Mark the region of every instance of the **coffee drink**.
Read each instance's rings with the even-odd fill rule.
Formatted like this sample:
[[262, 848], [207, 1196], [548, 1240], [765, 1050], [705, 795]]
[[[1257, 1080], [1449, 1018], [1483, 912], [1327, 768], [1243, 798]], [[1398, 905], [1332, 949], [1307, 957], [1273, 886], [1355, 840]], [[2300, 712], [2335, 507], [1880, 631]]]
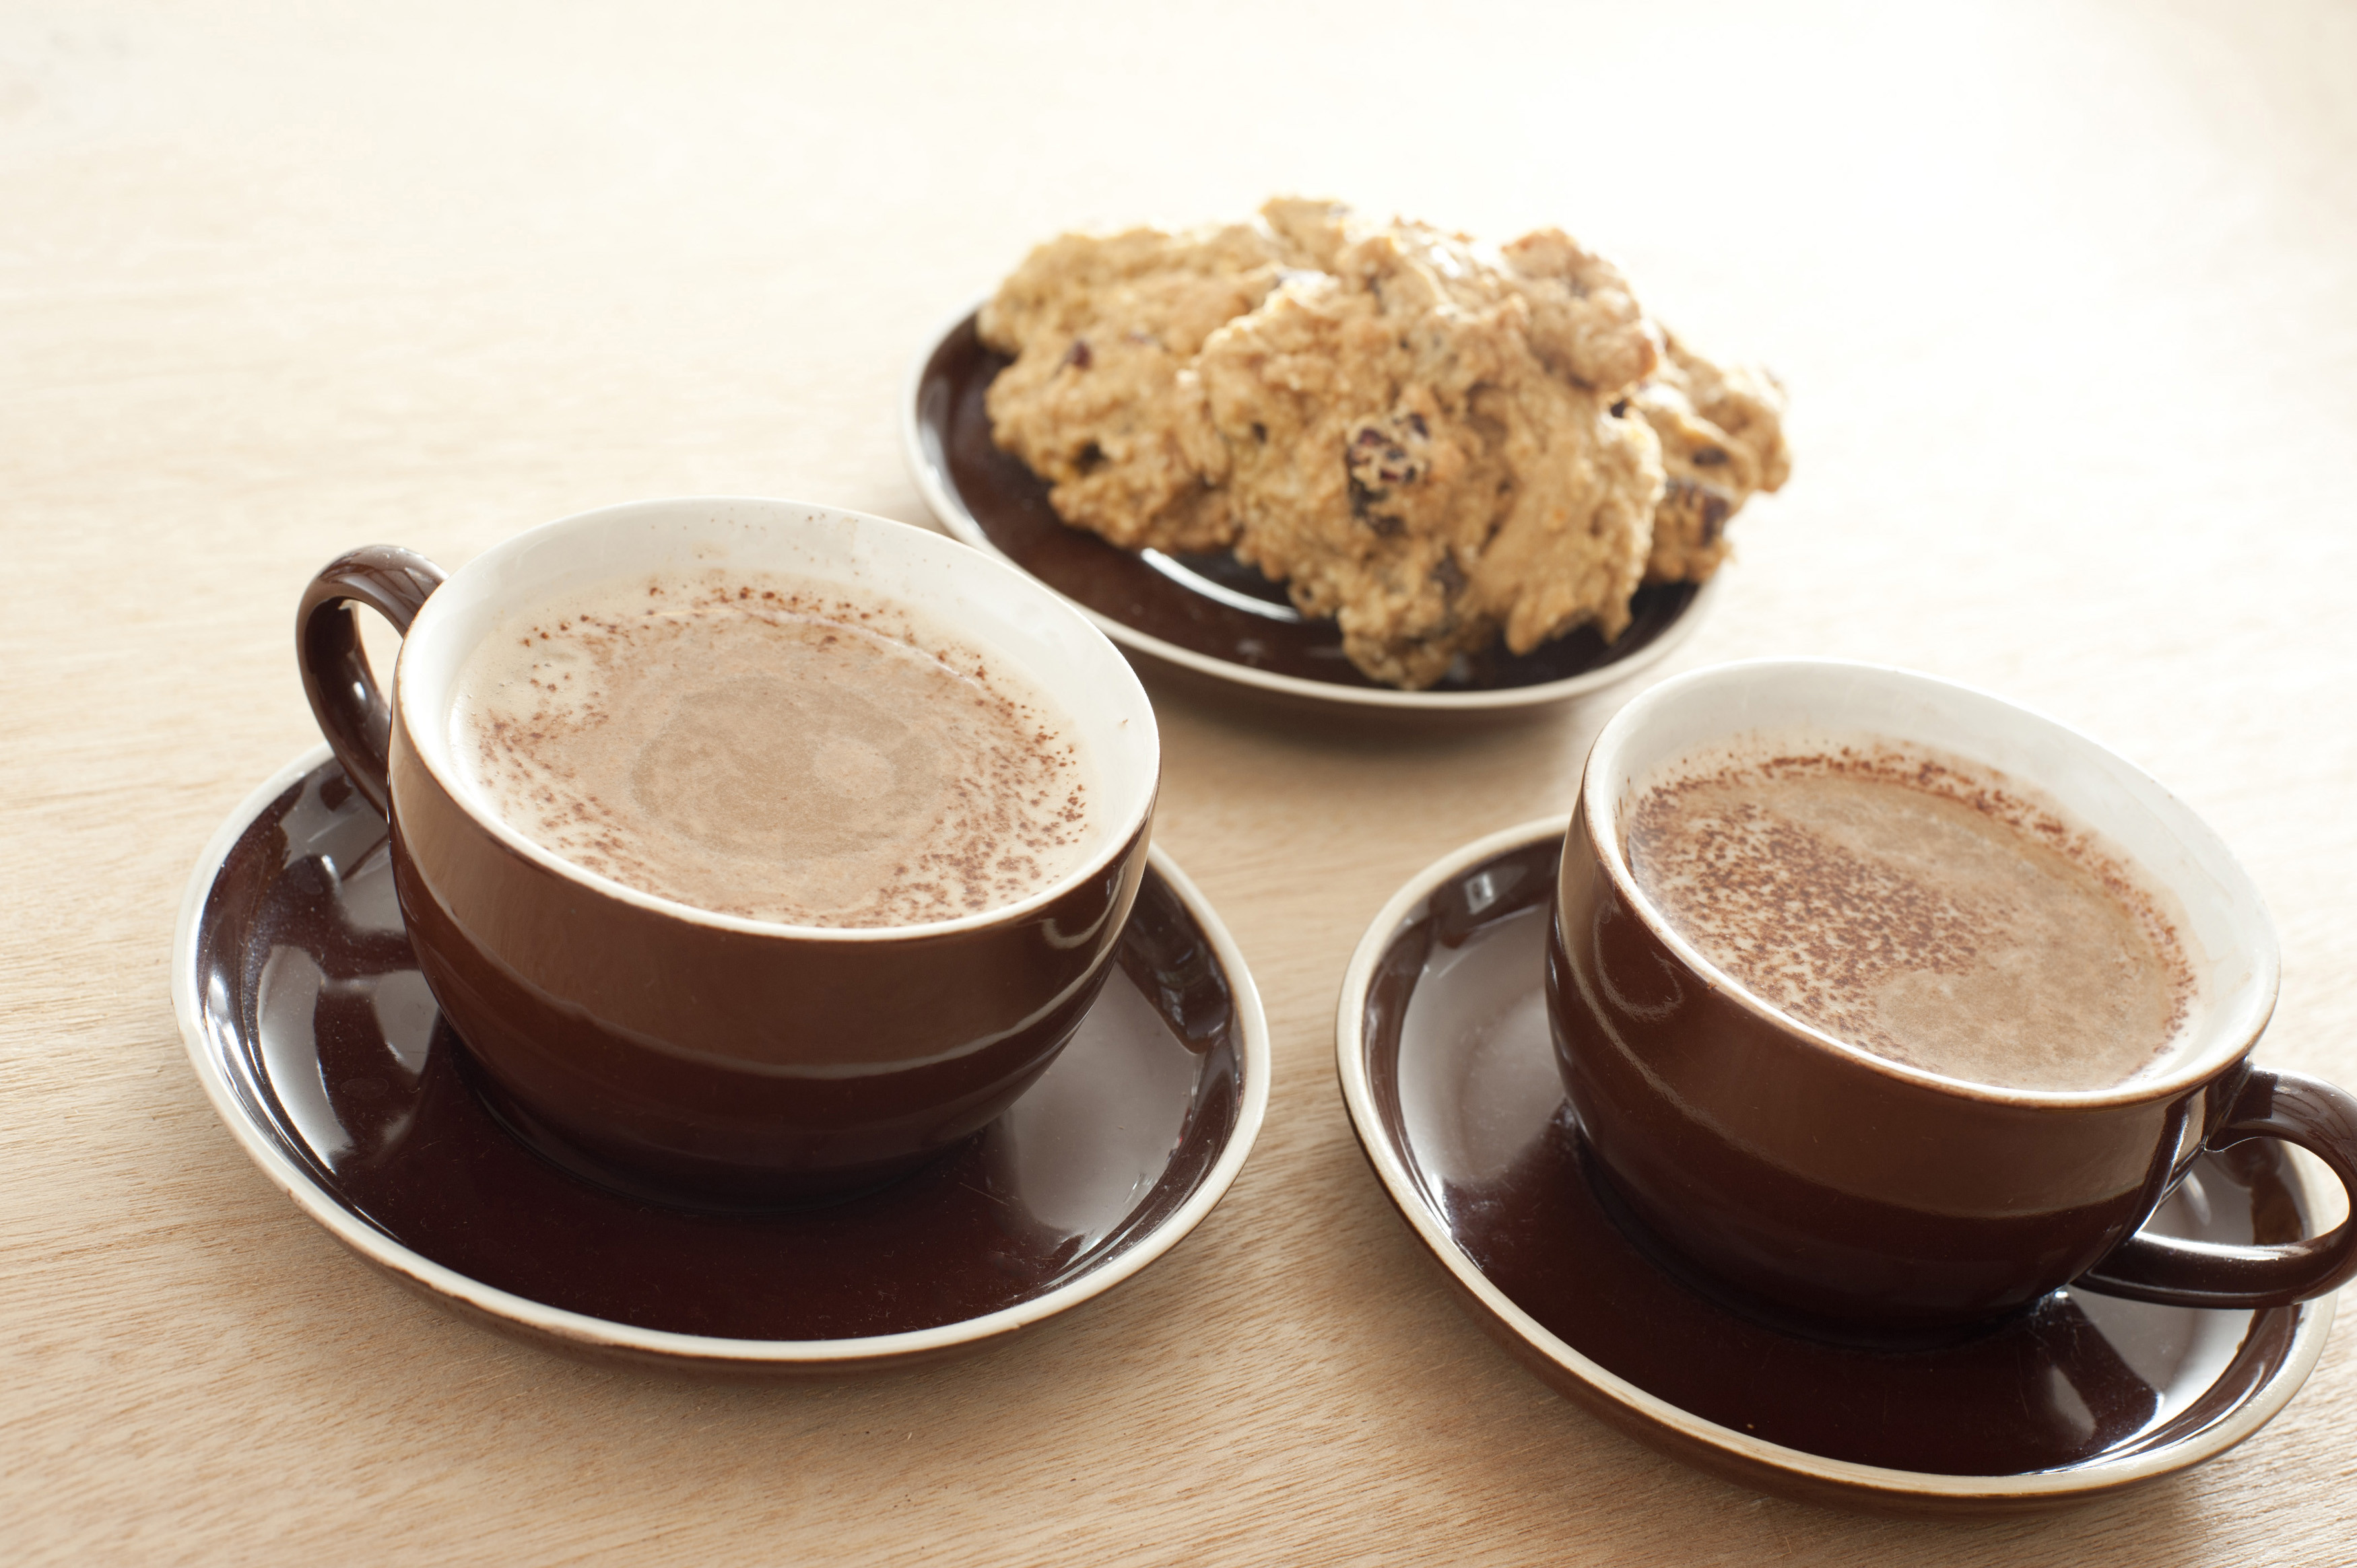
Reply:
[[452, 750], [486, 811], [554, 854], [617, 883], [704, 910], [807, 927], [887, 927], [936, 922], [1002, 908], [1055, 886], [1102, 847], [1092, 811], [1092, 772], [1069, 718], [1005, 659], [988, 656], [912, 608], [834, 584], [763, 573], [718, 571], [613, 579], [515, 613], [479, 643], [460, 672], [450, 714]]
[[1875, 1055], [1952, 1078], [2013, 1089], [2093, 1090], [2126, 1082], [2166, 1060], [2190, 1014], [2193, 975], [2162, 899], [2098, 841], [1991, 771], [1920, 749], [1776, 744], [1755, 737], [1740, 751], [1682, 761], [1643, 784], [1624, 819], [1626, 859], [1639, 886], [1666, 921], [1724, 972], [1783, 1014]]

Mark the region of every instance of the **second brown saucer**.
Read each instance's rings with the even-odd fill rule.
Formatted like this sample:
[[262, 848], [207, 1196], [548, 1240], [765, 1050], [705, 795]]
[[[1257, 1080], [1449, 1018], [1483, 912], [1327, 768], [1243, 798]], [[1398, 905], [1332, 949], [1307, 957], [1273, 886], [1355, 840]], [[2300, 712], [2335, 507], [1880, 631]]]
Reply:
[[[1783, 1496], [1885, 1511], [1943, 1514], [2011, 1513], [2060, 1507], [2147, 1483], [2217, 1455], [2256, 1432], [2286, 1404], [2318, 1361], [2332, 1316], [2333, 1297], [2256, 1313], [2158, 1306], [2066, 1288], [1979, 1337], [1932, 1348], [1866, 1348], [1799, 1337], [1757, 1322], [1672, 1274], [1623, 1230], [1592, 1172], [1556, 1072], [1544, 998], [1544, 951], [1566, 822], [1557, 817], [1469, 844], [1413, 878], [1375, 919], [1352, 959], [1337, 1016], [1338, 1070], [1353, 1130], [1385, 1191], [1474, 1320], [1541, 1379], [1638, 1440], [1705, 1469]], [[2162, 1233], [2236, 1245], [2296, 1238], [2314, 1199], [2274, 1143], [2256, 1140], [2199, 1159], [2153, 1221]]]

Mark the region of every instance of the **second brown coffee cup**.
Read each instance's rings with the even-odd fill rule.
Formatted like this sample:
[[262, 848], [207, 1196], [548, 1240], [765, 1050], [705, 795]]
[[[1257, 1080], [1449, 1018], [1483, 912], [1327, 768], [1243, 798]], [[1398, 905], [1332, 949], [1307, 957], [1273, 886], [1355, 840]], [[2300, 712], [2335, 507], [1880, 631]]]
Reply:
[[[1094, 999], [1144, 873], [1159, 769], [1157, 732], [1148, 699], [1115, 648], [1079, 613], [999, 561], [927, 532], [854, 513], [774, 500], [708, 499], [619, 506], [552, 523], [500, 543], [450, 576], [409, 552], [375, 546], [333, 562], [309, 586], [297, 617], [298, 656], [312, 706], [348, 777], [392, 822], [393, 875], [410, 943], [488, 1102], [529, 1144], [591, 1179], [667, 1202], [762, 1206], [873, 1185], [922, 1163], [993, 1120], [1048, 1068]], [[1047, 885], [973, 912], [938, 911], [860, 926], [811, 924], [700, 908], [554, 852], [506, 817], [457, 753], [461, 672], [485, 639], [511, 636], [533, 608], [621, 579], [709, 585], [732, 573], [754, 586], [786, 580], [919, 614], [992, 668], [1013, 671], [1050, 698], [1091, 768], [1087, 847]], [[404, 633], [389, 703], [359, 650], [349, 603], [375, 607]], [[731, 832], [726, 800], [644, 800], [656, 814]], [[693, 703], [722, 731], [748, 687], [742, 682]], [[999, 781], [978, 772], [946, 787], [987, 807]], [[871, 747], [849, 758], [858, 779], [888, 777]], [[728, 743], [721, 734], [677, 739], [688, 749]], [[631, 790], [662, 792], [662, 779], [632, 774]]]
[[[1610, 720], [1591, 750], [1563, 855], [1546, 986], [1558, 1063], [1606, 1194], [1636, 1230], [1701, 1283], [1780, 1318], [1869, 1336], [1952, 1330], [2004, 1316], [2068, 1283], [2149, 1301], [2212, 1307], [2276, 1306], [2326, 1293], [2357, 1273], [2357, 1220], [2286, 1245], [2231, 1248], [2172, 1240], [2138, 1230], [2199, 1154], [2257, 1136], [2309, 1148], [2357, 1191], [2357, 1100], [2331, 1085], [2248, 1060], [2276, 1002], [2276, 935], [2254, 886], [2212, 832], [2153, 780], [2079, 734], [1986, 694], [1901, 671], [1827, 661], [1763, 660], [1698, 671], [1655, 686]], [[1765, 755], [1943, 757], [2005, 795], [2007, 809], [2057, 842], [2083, 826], [2167, 906], [2185, 961], [2188, 1001], [2166, 1048], [2119, 1081], [2072, 1088], [2008, 1088], [1878, 1053], [1800, 1019], [1715, 962], [1631, 873], [1630, 815], [1654, 782], [1692, 757]], [[1746, 940], [1801, 951], [1815, 934], [1805, 907], [1754, 922]]]

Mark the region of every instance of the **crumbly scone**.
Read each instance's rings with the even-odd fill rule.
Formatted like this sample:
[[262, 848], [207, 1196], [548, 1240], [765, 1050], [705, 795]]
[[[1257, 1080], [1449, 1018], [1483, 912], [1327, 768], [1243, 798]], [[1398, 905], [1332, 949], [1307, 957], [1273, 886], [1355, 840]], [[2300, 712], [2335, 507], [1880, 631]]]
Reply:
[[1258, 216], [1278, 243], [1280, 252], [1290, 267], [1330, 273], [1341, 250], [1355, 238], [1362, 237], [1363, 228], [1352, 209], [1345, 204], [1329, 199], [1281, 197], [1264, 202]]
[[1503, 247], [1502, 256], [1532, 305], [1531, 338], [1534, 348], [1553, 371], [1597, 391], [1609, 391], [1641, 380], [1657, 367], [1657, 345], [1641, 326], [1641, 314], [1624, 277], [1608, 262], [1583, 248], [1558, 229], [1538, 230]]
[[1752, 366], [1718, 367], [1666, 334], [1663, 359], [1653, 376], [1632, 393], [1631, 400], [1659, 437], [1667, 483], [1655, 516], [1646, 581], [1704, 581], [1729, 553], [1726, 525], [1753, 493], [1779, 489], [1789, 474], [1790, 462], [1781, 427], [1784, 393], [1770, 373]]
[[1069, 234], [1036, 249], [982, 310], [978, 325], [983, 341], [1015, 360], [988, 388], [986, 404], [995, 440], [1050, 484], [1049, 499], [1060, 517], [1125, 548], [1199, 551], [1223, 548], [1233, 535], [1228, 496], [1218, 487], [1227, 469], [1227, 449], [1213, 430], [1192, 361], [1212, 330], [1259, 305], [1280, 277], [1279, 242], [1260, 225], [1244, 224], [1185, 235], [1142, 228], [1105, 238]]
[[[1215, 425], [1232, 451], [1224, 488], [1233, 501], [1237, 556], [1284, 583], [1303, 613], [1336, 618], [1351, 661], [1373, 678], [1413, 691], [1439, 680], [1456, 658], [1503, 636], [1515, 653], [1586, 622], [1617, 635], [1648, 558], [1652, 512], [1663, 487], [1657, 441], [1643, 420], [1612, 414], [1622, 382], [1598, 390], [1570, 372], [1615, 365], [1650, 369], [1653, 348], [1631, 301], [1617, 338], [1592, 312], [1570, 327], [1570, 285], [1548, 275], [1555, 291], [1535, 299], [1529, 279], [1479, 262], [1462, 238], [1400, 223], [1341, 238], [1323, 273], [1298, 276], [1207, 340], [1198, 365]], [[1317, 240], [1273, 212], [1271, 224], [1313, 255]], [[1558, 332], [1534, 332], [1550, 308]]]
[[1257, 222], [1181, 234], [1144, 228], [1102, 239], [1071, 234], [1037, 249], [981, 313], [984, 340], [1015, 358], [986, 394], [995, 439], [1048, 481], [1058, 515], [1125, 548], [1193, 553], [1226, 548], [1286, 586], [1303, 614], [1336, 619], [1351, 660], [1374, 680], [1418, 690], [1501, 637], [1516, 654], [1586, 623], [1617, 637], [1641, 582], [1705, 579], [1727, 557], [1726, 522], [1751, 494], [1783, 483], [1782, 391], [1764, 371], [1715, 366], [1647, 320], [1620, 272], [1557, 230], [1539, 230], [1499, 250], [1417, 223], [1370, 224], [1337, 202], [1285, 198], [1264, 204]]
[[1336, 274], [1346, 271], [1345, 252], [1384, 233], [1426, 263], [1436, 284], [1458, 305], [1476, 310], [1507, 294], [1520, 294], [1531, 306], [1527, 333], [1534, 349], [1553, 371], [1596, 390], [1609, 390], [1639, 381], [1655, 368], [1659, 349], [1622, 274], [1556, 228], [1536, 231], [1492, 252], [1461, 234], [1445, 234], [1426, 225], [1398, 220], [1388, 225], [1369, 225], [1340, 203], [1284, 197], [1264, 204], [1260, 213], [1291, 263]]

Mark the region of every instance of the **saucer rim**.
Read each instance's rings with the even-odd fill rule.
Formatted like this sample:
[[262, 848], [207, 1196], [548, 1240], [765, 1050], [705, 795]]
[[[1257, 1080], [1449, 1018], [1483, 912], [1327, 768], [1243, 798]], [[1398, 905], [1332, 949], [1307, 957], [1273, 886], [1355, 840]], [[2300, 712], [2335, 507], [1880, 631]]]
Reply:
[[1149, 862], [1203, 930], [1227, 978], [1239, 1025], [1242, 1084], [1236, 1118], [1221, 1153], [1194, 1191], [1146, 1235], [1103, 1265], [1029, 1301], [926, 1329], [839, 1339], [757, 1340], [649, 1329], [556, 1307], [482, 1283], [415, 1252], [341, 1204], [248, 1114], [206, 1037], [197, 990], [196, 940], [204, 908], [229, 855], [247, 830], [285, 789], [333, 758], [323, 742], [284, 767], [249, 793], [210, 835], [185, 887], [174, 939], [171, 980], [174, 1008], [188, 1057], [218, 1118], [261, 1172], [314, 1221], [367, 1262], [400, 1282], [500, 1329], [564, 1343], [586, 1353], [646, 1362], [744, 1370], [854, 1371], [936, 1359], [981, 1347], [1080, 1306], [1133, 1276], [1178, 1245], [1220, 1203], [1249, 1158], [1265, 1120], [1271, 1090], [1273, 1047], [1258, 988], [1230, 930], [1199, 889], [1160, 846], [1149, 846]]
[[927, 449], [920, 402], [927, 367], [951, 335], [976, 317], [990, 296], [985, 294], [927, 335], [902, 377], [897, 409], [904, 463], [929, 511], [952, 537], [1012, 566], [1082, 614], [1119, 647], [1197, 673], [1262, 692], [1359, 710], [1439, 714], [1504, 714], [1567, 703], [1615, 687], [1663, 660], [1690, 637], [1718, 599], [1725, 566], [1700, 584], [1685, 607], [1645, 646], [1593, 670], [1539, 684], [1471, 692], [1408, 692], [1383, 686], [1354, 687], [1265, 671], [1168, 642], [1065, 595], [1000, 550], [966, 506], [946, 469]]
[[[1636, 1423], [1694, 1449], [1671, 1452], [1691, 1463], [1706, 1452], [1734, 1464], [1736, 1475], [1753, 1484], [1808, 1482], [1866, 1500], [1999, 1509], [2055, 1504], [2115, 1491], [2190, 1467], [2230, 1449], [2265, 1426], [2301, 1388], [2323, 1353], [2338, 1293], [2296, 1305], [2291, 1341], [2277, 1369], [2246, 1402], [2208, 1428], [2159, 1449], [2012, 1476], [1979, 1476], [1900, 1469], [1836, 1459], [1768, 1441], [1704, 1419], [1602, 1367], [1536, 1321], [1491, 1282], [1438, 1220], [1382, 1124], [1367, 1076], [1362, 1019], [1376, 967], [1407, 924], [1409, 913], [1447, 880], [1487, 860], [1568, 832], [1572, 816], [1565, 813], [1529, 821], [1483, 836], [1437, 859], [1409, 878], [1374, 917], [1354, 950], [1337, 1001], [1336, 1067], [1347, 1113], [1362, 1153], [1392, 1202], [1467, 1303], [1488, 1314], [1493, 1326]], [[2294, 1162], [2288, 1168], [2312, 1212], [2319, 1199], [2311, 1177]]]

